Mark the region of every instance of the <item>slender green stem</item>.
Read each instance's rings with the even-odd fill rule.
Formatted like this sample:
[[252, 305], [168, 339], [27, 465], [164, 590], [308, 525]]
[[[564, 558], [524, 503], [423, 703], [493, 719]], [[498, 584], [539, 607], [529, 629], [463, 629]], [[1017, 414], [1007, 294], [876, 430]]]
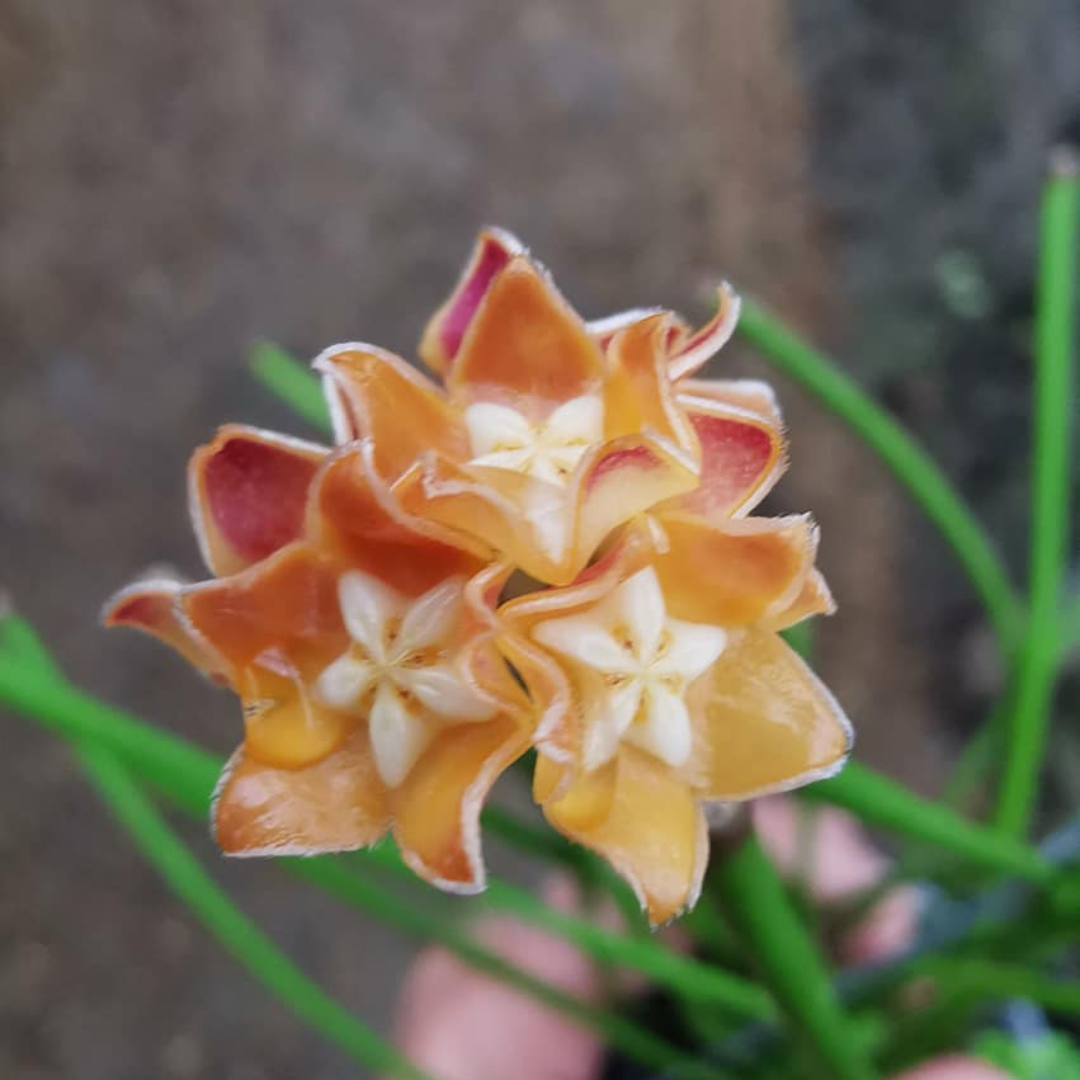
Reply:
[[306, 1023], [343, 1049], [357, 1065], [405, 1080], [431, 1080], [430, 1076], [407, 1061], [398, 1051], [351, 1015], [296, 968], [207, 875], [193, 855], [167, 825], [112, 753], [103, 746], [87, 742], [77, 745], [77, 753], [94, 786], [143, 854], [174, 892], [232, 955]]
[[715, 880], [732, 921], [788, 1019], [829, 1076], [841, 1080], [872, 1080], [876, 1073], [862, 1054], [854, 1028], [840, 1006], [826, 963], [792, 907], [776, 871], [755, 837], [750, 836], [733, 850], [719, 854], [710, 875]]
[[[189, 813], [205, 818], [212, 792], [223, 764], [219, 758], [88, 696], [18, 658], [7, 663], [0, 652], [0, 700], [61, 734], [74, 739], [95, 741], [121, 756], [135, 771]], [[725, 971], [670, 952], [655, 939], [628, 937], [571, 914], [552, 911], [526, 891], [506, 883], [490, 880], [487, 895], [487, 904], [565, 937], [599, 962], [616, 964], [638, 972], [684, 996], [722, 1006], [747, 1017], [766, 1018], [773, 1014], [770, 999], [759, 988]], [[362, 857], [404, 876], [410, 876], [392, 845], [382, 845]], [[307, 860], [304, 865], [317, 866], [329, 860]]]
[[1030, 576], [1030, 622], [1017, 673], [1016, 706], [1011, 718], [1007, 753], [995, 822], [1006, 835], [1023, 836], [1027, 831], [1035, 806], [1039, 772], [1043, 762], [1053, 696], [1061, 656], [1058, 609], [1067, 557], [1070, 504], [1071, 412], [1075, 386], [1073, 376], [1073, 326], [1076, 301], [1074, 266], [1080, 239], [1080, 171], [1074, 162], [1059, 175], [1052, 175], [1044, 190], [1035, 330], [1035, 382], [1034, 386]]
[[937, 985], [969, 994], [976, 1001], [1018, 998], [1033, 1002], [1052, 1012], [1080, 1016], [1080, 982], [1051, 975], [1043, 971], [1015, 964], [966, 956], [962, 957], [929, 957], [915, 964], [910, 974], [912, 978], [930, 977]]
[[753, 301], [744, 301], [738, 327], [740, 335], [762, 351], [780, 370], [803, 386], [848, 424], [880, 456], [938, 528], [951, 547], [985, 605], [1002, 651], [1009, 654], [1018, 642], [1022, 623], [1022, 607], [995, 547], [967, 505], [923, 448], [826, 356], [807, 345], [789, 329]]
[[275, 344], [268, 342], [258, 342], [252, 348], [249, 358], [249, 367], [255, 379], [325, 434], [330, 434], [330, 422], [327, 408], [318, 379], [303, 365]]
[[936, 845], [989, 870], [1004, 874], [1013, 874], [1036, 884], [1047, 884], [1056, 874], [1054, 866], [1031, 847], [1004, 837], [990, 829], [974, 824], [943, 806], [921, 799], [899, 784], [853, 761], [837, 776], [805, 788], [802, 793], [805, 798], [825, 801], [848, 810], [865, 822], [885, 828], [916, 840]]

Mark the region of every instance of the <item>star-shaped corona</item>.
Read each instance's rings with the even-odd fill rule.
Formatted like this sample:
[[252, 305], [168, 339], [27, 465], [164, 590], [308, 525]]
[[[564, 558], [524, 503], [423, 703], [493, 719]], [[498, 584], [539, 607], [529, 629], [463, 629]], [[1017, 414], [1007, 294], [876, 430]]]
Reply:
[[456, 287], [426, 326], [418, 352], [430, 375], [372, 344], [333, 345], [316, 358], [333, 424], [334, 448], [232, 424], [193, 455], [188, 482], [193, 524], [212, 579], [194, 584], [155, 576], [121, 590], [106, 607], [106, 622], [137, 627], [163, 640], [240, 699], [244, 738], [219, 783], [212, 815], [222, 850], [237, 855], [301, 854], [366, 847], [391, 832], [409, 866], [439, 888], [472, 893], [484, 886], [479, 810], [496, 779], [529, 748], [537, 750], [532, 792], [554, 828], [605, 857], [632, 884], [653, 923], [666, 921], [695, 902], [708, 856], [705, 804], [746, 800], [825, 777], [841, 767], [850, 749], [850, 726], [831, 695], [778, 635], [782, 629], [834, 607], [814, 562], [818, 532], [808, 518], [751, 516], [786, 467], [780, 412], [769, 386], [755, 381], [699, 379], [698, 372], [730, 337], [739, 311], [736, 294], [722, 285], [714, 317], [695, 331], [667, 310], [637, 309], [592, 322], [578, 316], [520, 242], [499, 229], [483, 231]]

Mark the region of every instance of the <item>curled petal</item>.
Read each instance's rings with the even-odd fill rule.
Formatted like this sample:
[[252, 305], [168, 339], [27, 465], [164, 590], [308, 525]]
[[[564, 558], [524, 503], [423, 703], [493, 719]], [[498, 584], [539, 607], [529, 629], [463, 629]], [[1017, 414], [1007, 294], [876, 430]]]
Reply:
[[348, 639], [340, 611], [337, 588], [340, 565], [305, 543], [293, 543], [252, 568], [226, 578], [188, 587], [181, 596], [181, 608], [195, 630], [209, 640], [228, 662], [240, 670], [255, 666], [289, 677], [306, 672], [314, 665], [318, 671], [343, 651]]
[[451, 295], [430, 320], [424, 331], [418, 351], [420, 357], [431, 370], [444, 375], [450, 368], [460, 348], [462, 340], [493, 280], [514, 256], [524, 254], [525, 248], [513, 235], [501, 229], [488, 227], [481, 232], [469, 261]]
[[[664, 764], [631, 746], [624, 746], [617, 756], [610, 795], [602, 789], [607, 780], [587, 774], [576, 781], [563, 797], [543, 802], [544, 815], [559, 832], [599, 853], [631, 884], [653, 924], [665, 923], [696, 902], [707, 860], [708, 842], [704, 816], [692, 789]], [[607, 801], [607, 813], [601, 810]]]
[[767, 382], [751, 379], [721, 380], [687, 378], [678, 382], [678, 395], [680, 400], [703, 400], [743, 412], [749, 412], [771, 423], [780, 430], [783, 426], [782, 414], [773, 388]]
[[270, 555], [301, 535], [308, 490], [315, 472], [328, 451], [324, 447], [240, 425], [224, 426], [213, 441], [197, 450], [190, 461], [188, 476], [190, 511], [205, 562], [214, 574], [221, 577], [241, 570]]
[[653, 563], [670, 613], [680, 620], [728, 628], [752, 625], [788, 609], [798, 597], [811, 570], [817, 546], [817, 528], [808, 516], [781, 518], [756, 518], [716, 523], [696, 515], [664, 514], [659, 520], [669, 543], [666, 551], [657, 555]]
[[184, 658], [218, 682], [225, 683], [230, 681], [231, 673], [229, 664], [218, 654], [209, 641], [196, 631], [180, 608], [179, 599], [185, 586], [177, 580], [159, 578], [139, 581], [119, 591], [105, 603], [102, 618], [105, 626], [129, 626], [154, 636], [180, 653]]
[[375, 474], [370, 443], [339, 448], [327, 461], [312, 486], [307, 528], [314, 540], [352, 566], [385, 582], [388, 586], [409, 596], [418, 595], [449, 577], [470, 575], [490, 558], [487, 544], [431, 520], [408, 514], [386, 484]]
[[713, 400], [680, 395], [678, 401], [689, 418], [700, 446], [700, 485], [689, 494], [680, 498], [677, 503], [680, 508], [711, 515], [741, 516], [747, 513], [763, 499], [782, 474], [786, 464], [782, 431], [768, 418]]
[[639, 322], [661, 315], [667, 316], [670, 321], [667, 352], [672, 351], [686, 334], [686, 326], [671, 313], [660, 307], [630, 309], [595, 320], [591, 320], [586, 323], [587, 331], [605, 353], [619, 333]]
[[742, 800], [797, 787], [838, 772], [850, 752], [852, 737], [850, 724], [834, 698], [801, 659], [774, 633], [751, 629], [734, 638], [712, 669], [692, 687], [690, 705], [698, 727], [697, 765], [702, 771], [702, 797], [727, 801]]
[[599, 349], [589, 336], [582, 321], [557, 292], [545, 272], [524, 256], [515, 256], [494, 278], [473, 318], [446, 382], [452, 399], [465, 402], [488, 401], [509, 405], [533, 419], [543, 418], [561, 403], [598, 389], [603, 376], [603, 359]]
[[671, 330], [671, 318], [664, 312], [636, 322], [620, 332], [613, 340], [607, 354], [608, 374], [604, 389], [605, 411], [605, 434], [609, 439], [634, 433], [644, 433], [668, 441], [674, 452], [681, 453], [696, 465], [698, 449], [695, 433], [682, 408], [676, 403], [674, 390], [666, 368], [666, 344]]
[[274, 856], [305, 855], [354, 850], [372, 845], [384, 835], [391, 821], [388, 794], [375, 767], [367, 733], [360, 728], [328, 758], [306, 768], [296, 770], [276, 768], [262, 763], [242, 749], [236, 752], [225, 769], [214, 796], [212, 815], [215, 838], [224, 852], [231, 855]]
[[836, 610], [836, 605], [831, 592], [822, 574], [814, 568], [806, 577], [800, 591], [790, 605], [763, 619], [759, 625], [761, 629], [777, 631], [786, 629], [810, 617], [817, 615], [832, 615]]
[[737, 323], [741, 301], [727, 282], [719, 285], [717, 310], [711, 320], [676, 346], [669, 357], [669, 371], [673, 380], [681, 379], [694, 373], [708, 361], [731, 337]]
[[447, 727], [438, 734], [393, 793], [394, 835], [405, 861], [421, 876], [442, 888], [461, 893], [476, 893], [485, 887], [485, 875], [480, 846], [479, 814], [488, 792], [501, 773], [528, 748], [527, 732], [505, 715], [485, 722]]
[[425, 450], [435, 449], [459, 457], [467, 451], [467, 441], [461, 424], [445, 399], [440, 388], [399, 357], [377, 346], [360, 343], [348, 343], [330, 347], [317, 357], [312, 366], [324, 376], [324, 383], [334, 416], [337, 442], [342, 443], [361, 438], [371, 440], [374, 450], [373, 464], [380, 475], [390, 484], [405, 473]]

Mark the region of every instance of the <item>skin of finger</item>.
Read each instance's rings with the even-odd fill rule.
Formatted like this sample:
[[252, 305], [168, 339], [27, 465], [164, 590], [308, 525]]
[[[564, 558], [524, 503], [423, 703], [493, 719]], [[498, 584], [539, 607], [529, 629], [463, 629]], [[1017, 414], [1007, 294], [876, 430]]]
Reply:
[[[473, 970], [443, 950], [430, 948], [422, 953], [406, 977], [395, 1022], [396, 1041], [410, 1059], [444, 1080], [539, 1080], [592, 1080], [601, 1068], [603, 1044], [591, 1034], [528, 998]], [[601, 988], [591, 962], [567, 943], [509, 919], [493, 918], [482, 921], [474, 932], [478, 940], [513, 964], [556, 987], [591, 1003], [598, 1000]], [[552, 906], [571, 911], [577, 904], [576, 892], [563, 882], [550, 882], [543, 892]]]
[[1011, 1080], [1009, 1075], [983, 1062], [971, 1058], [959, 1056], [951, 1056], [921, 1066], [894, 1078], [894, 1080]]

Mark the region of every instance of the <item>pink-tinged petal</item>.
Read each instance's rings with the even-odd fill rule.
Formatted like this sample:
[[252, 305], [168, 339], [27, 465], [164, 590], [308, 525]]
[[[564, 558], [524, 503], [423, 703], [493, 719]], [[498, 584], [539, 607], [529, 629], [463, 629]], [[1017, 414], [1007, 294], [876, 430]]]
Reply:
[[212, 442], [198, 449], [192, 457], [188, 472], [190, 509], [204, 560], [214, 574], [221, 577], [244, 569], [301, 536], [309, 485], [328, 450], [321, 446], [239, 425], [224, 426]]
[[613, 441], [587, 456], [579, 467], [578, 479], [573, 488], [576, 505], [576, 535], [572, 560], [565, 565], [561, 576], [544, 579], [561, 585], [570, 580], [583, 569], [604, 539], [616, 528], [640, 514], [670, 500], [692, 496], [700, 480], [694, 459], [669, 442], [641, 436], [628, 436]]
[[105, 627], [128, 626], [154, 636], [177, 651], [187, 660], [219, 683], [229, 683], [231, 675], [230, 665], [218, 654], [209, 641], [197, 632], [181, 610], [178, 602], [185, 585], [177, 580], [158, 578], [136, 582], [119, 591], [105, 603], [102, 617]]
[[430, 320], [422, 336], [418, 352], [421, 359], [432, 370], [443, 375], [450, 369], [460, 349], [462, 341], [493, 280], [512, 258], [525, 253], [524, 245], [509, 233], [501, 229], [489, 227], [481, 232], [469, 261], [451, 295]]
[[304, 769], [280, 769], [262, 763], [242, 749], [235, 753], [224, 771], [214, 797], [212, 815], [215, 838], [225, 854], [256, 856], [295, 856], [354, 850], [372, 845], [384, 835], [391, 821], [388, 794], [374, 763], [367, 732], [360, 727], [333, 754]]
[[782, 430], [783, 420], [778, 400], [771, 385], [761, 380], [749, 379], [721, 380], [686, 378], [678, 381], [677, 394], [680, 401], [704, 400], [719, 405], [728, 407], [743, 413], [752, 413]]
[[831, 694], [792, 649], [777, 634], [751, 629], [734, 636], [711, 670], [693, 684], [687, 701], [696, 726], [695, 770], [700, 770], [700, 794], [707, 799], [738, 801], [798, 787], [834, 774], [842, 767], [852, 747], [852, 726]]
[[722, 283], [718, 289], [717, 311], [711, 320], [676, 346], [669, 357], [669, 370], [673, 380], [685, 378], [698, 370], [730, 339], [737, 323], [741, 303], [739, 297], [727, 283]]
[[[707, 860], [708, 839], [704, 815], [693, 790], [663, 763], [631, 746], [624, 746], [618, 755], [612, 792], [594, 806], [573, 785], [561, 799], [550, 799], [543, 804], [543, 812], [550, 823], [569, 838], [590, 848], [611, 863], [633, 888], [653, 925], [668, 921], [697, 901]], [[592, 786], [595, 780], [587, 774], [578, 780], [577, 785]], [[608, 807], [606, 814], [595, 813], [605, 800]]]
[[527, 257], [517, 255], [495, 276], [473, 318], [446, 381], [452, 399], [462, 403], [489, 401], [507, 405], [535, 420], [543, 418], [564, 402], [594, 391], [601, 385], [604, 369], [602, 353], [587, 332], [584, 323], [559, 294], [546, 273]]
[[762, 500], [783, 473], [786, 463], [782, 433], [772, 422], [756, 414], [706, 399], [679, 396], [679, 405], [685, 409], [701, 447], [700, 484], [694, 491], [678, 500], [678, 508], [710, 516], [745, 515]]
[[324, 386], [335, 422], [336, 440], [340, 443], [369, 438], [374, 446], [374, 463], [380, 475], [392, 484], [426, 450], [435, 449], [459, 457], [468, 452], [467, 438], [459, 420], [444, 398], [441, 388], [402, 359], [376, 346], [362, 343], [344, 343], [325, 350], [313, 361], [313, 368], [324, 376]]
[[488, 721], [449, 727], [438, 734], [393, 793], [394, 835], [406, 863], [421, 876], [442, 889], [462, 893], [477, 893], [485, 887], [486, 881], [481, 849], [479, 814], [493, 784], [509, 765], [524, 753], [530, 744], [527, 731], [504, 715]]

